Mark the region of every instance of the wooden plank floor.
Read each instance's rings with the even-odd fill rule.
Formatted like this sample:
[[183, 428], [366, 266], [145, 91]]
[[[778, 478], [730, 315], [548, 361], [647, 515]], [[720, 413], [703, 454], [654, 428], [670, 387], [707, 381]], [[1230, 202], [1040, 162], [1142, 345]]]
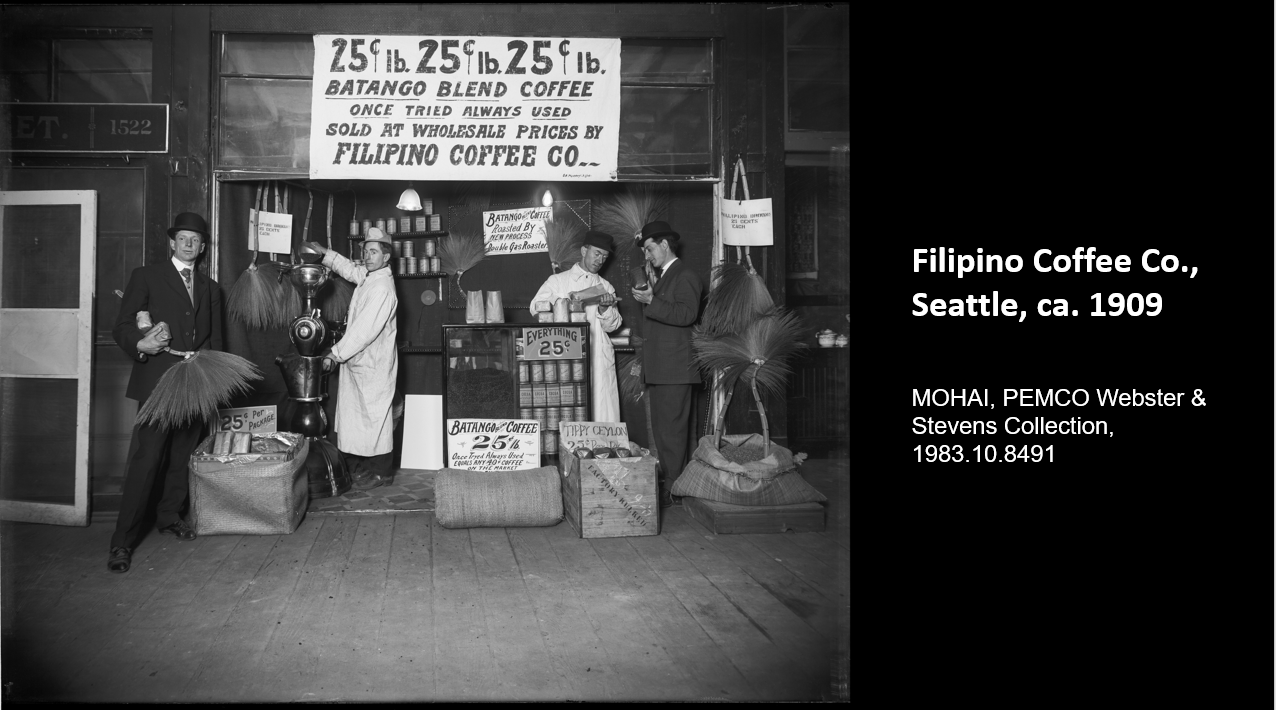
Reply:
[[83, 702], [216, 702], [526, 700], [671, 701], [848, 700], [849, 650], [849, 468], [847, 460], [812, 460], [801, 469], [805, 478], [829, 497], [826, 532], [716, 536], [677, 507], [669, 510], [658, 537], [581, 540], [569, 527], [450, 530], [439, 526], [431, 513], [309, 515], [291, 536], [209, 536], [185, 543], [152, 534], [139, 545], [129, 574], [110, 574], [105, 567], [112, 524], [100, 521], [84, 529], [0, 522], [0, 675], [4, 700]]

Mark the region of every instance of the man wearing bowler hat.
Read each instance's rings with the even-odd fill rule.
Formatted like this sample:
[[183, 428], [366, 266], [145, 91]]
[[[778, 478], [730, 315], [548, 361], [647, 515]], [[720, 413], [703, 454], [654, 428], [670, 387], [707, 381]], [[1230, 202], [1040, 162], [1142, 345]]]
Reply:
[[[116, 343], [134, 361], [126, 395], [142, 406], [164, 373], [183, 358], [164, 350], [193, 351], [203, 349], [222, 350], [221, 292], [219, 284], [196, 270], [196, 261], [205, 250], [211, 236], [203, 216], [190, 212], [178, 214], [168, 232], [172, 254], [170, 260], [137, 268], [131, 274], [113, 332]], [[154, 521], [160, 533], [185, 541], [195, 539], [195, 531], [180, 517], [188, 496], [188, 461], [207, 424], [201, 420], [176, 428], [166, 429], [153, 425], [134, 425], [119, 515], [110, 546], [108, 570], [119, 573], [129, 571], [132, 551], [142, 538], [151, 495], [159, 489]]]
[[580, 249], [581, 259], [566, 272], [550, 276], [532, 299], [531, 312], [535, 315], [537, 302], [552, 303], [559, 298], [570, 298], [589, 290], [603, 292], [586, 297], [585, 314], [590, 327], [592, 398], [592, 421], [605, 422], [620, 422], [620, 412], [614, 350], [608, 334], [620, 326], [621, 318], [618, 308], [613, 307], [617, 300], [613, 285], [597, 274], [615, 248], [612, 236], [602, 232], [589, 230]]
[[668, 506], [674, 503], [670, 490], [685, 466], [688, 454], [689, 426], [693, 385], [702, 382], [692, 355], [692, 326], [699, 317], [703, 285], [697, 274], [675, 255], [675, 248], [681, 237], [666, 222], [658, 221], [644, 225], [636, 240], [655, 276], [654, 283], [642, 289], [632, 288], [633, 298], [643, 304], [642, 370], [650, 400], [650, 416], [661, 473], [661, 506]]

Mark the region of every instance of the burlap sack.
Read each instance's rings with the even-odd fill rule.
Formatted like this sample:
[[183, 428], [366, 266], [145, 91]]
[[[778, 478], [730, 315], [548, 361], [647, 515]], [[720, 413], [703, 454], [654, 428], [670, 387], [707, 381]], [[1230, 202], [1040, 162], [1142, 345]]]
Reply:
[[458, 469], [442, 469], [435, 480], [436, 508], [435, 517], [444, 528], [493, 527], [535, 527], [556, 525], [563, 517], [559, 472], [553, 465], [539, 468], [507, 472], [481, 472]]
[[785, 505], [827, 501], [825, 496], [809, 484], [797, 473], [792, 455], [788, 449], [772, 444], [769, 455], [762, 457], [763, 440], [760, 434], [724, 435], [721, 450], [715, 448], [713, 436], [702, 437], [696, 450], [670, 491], [676, 496], [689, 496], [738, 505]]

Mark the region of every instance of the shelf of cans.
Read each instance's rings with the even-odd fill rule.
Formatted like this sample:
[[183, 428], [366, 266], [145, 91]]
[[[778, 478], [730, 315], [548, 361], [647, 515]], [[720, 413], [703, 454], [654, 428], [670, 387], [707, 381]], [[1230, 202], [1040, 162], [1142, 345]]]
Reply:
[[519, 419], [538, 421], [542, 432], [542, 456], [551, 457], [558, 456], [558, 432], [560, 421], [588, 421], [590, 396], [587, 378], [587, 363], [586, 359], [556, 360], [523, 360], [521, 339], [516, 339], [516, 357], [519, 393]]
[[423, 239], [422, 249], [419, 254], [416, 242], [410, 240], [392, 241], [396, 275], [408, 276], [434, 274], [438, 274], [442, 272], [441, 258], [437, 255], [437, 246], [436, 239]]

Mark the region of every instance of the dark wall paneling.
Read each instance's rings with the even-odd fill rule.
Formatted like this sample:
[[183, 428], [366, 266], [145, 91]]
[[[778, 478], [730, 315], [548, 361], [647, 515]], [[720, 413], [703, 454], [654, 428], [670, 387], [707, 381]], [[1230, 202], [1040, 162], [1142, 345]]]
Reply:
[[[173, 94], [170, 105], [173, 129], [173, 137], [169, 168], [171, 187], [170, 209], [172, 215], [184, 212], [195, 212], [208, 218], [211, 204], [209, 159], [211, 148], [209, 118], [210, 114], [212, 38], [210, 26], [210, 9], [204, 5], [171, 8], [173, 33], [171, 57]], [[208, 269], [205, 262], [200, 268]]]
[[516, 36], [543, 35], [558, 37], [631, 37], [635, 36], [684, 37], [709, 37], [722, 35], [723, 6], [704, 4], [419, 4], [409, 5], [314, 5], [299, 13], [296, 5], [242, 5], [213, 7], [213, 31], [240, 32], [326, 34], [385, 32], [400, 34]]

